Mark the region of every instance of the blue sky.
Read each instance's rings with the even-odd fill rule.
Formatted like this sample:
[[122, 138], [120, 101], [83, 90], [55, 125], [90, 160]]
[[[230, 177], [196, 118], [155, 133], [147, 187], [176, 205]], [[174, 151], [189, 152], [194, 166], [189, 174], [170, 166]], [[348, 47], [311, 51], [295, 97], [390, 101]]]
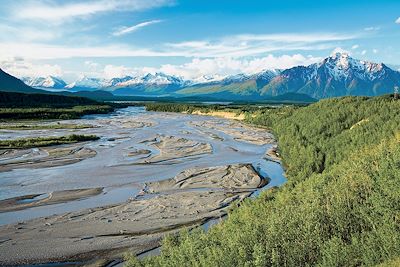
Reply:
[[253, 73], [266, 69], [283, 68], [314, 63], [329, 55], [335, 50], [344, 50], [356, 58], [400, 66], [400, 1], [292, 1], [192, 0], [94, 0], [90, 1], [76, 0], [1, 0], [0, 8], [0, 67], [18, 77], [55, 75], [71, 81], [83, 75], [109, 78], [160, 71], [190, 79], [206, 75], [227, 75], [241, 72]]

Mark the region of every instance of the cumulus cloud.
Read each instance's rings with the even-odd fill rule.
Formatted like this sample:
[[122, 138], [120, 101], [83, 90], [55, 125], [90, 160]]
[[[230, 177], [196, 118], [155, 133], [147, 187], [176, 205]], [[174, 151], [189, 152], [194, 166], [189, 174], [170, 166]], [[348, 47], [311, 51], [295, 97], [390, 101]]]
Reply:
[[395, 22], [396, 24], [400, 24], [400, 16]]
[[107, 79], [116, 78], [121, 78], [126, 76], [133, 75], [136, 71], [132, 68], [131, 68], [124, 66], [106, 65], [103, 70], [103, 75], [102, 77]]
[[300, 65], [307, 65], [321, 61], [321, 57], [314, 57], [310, 55], [306, 56], [300, 54], [276, 56], [271, 54], [264, 57], [249, 59], [242, 58], [240, 59], [227, 57], [211, 58], [195, 58], [186, 63], [177, 65], [171, 64], [165, 64], [158, 67], [129, 67], [122, 65], [114, 65], [108, 64], [103, 67], [95, 62], [90, 61], [86, 61], [84, 65], [96, 67], [96, 71], [93, 70], [89, 73], [75, 73], [76, 77], [82, 74], [108, 79], [115, 78], [121, 78], [127, 76], [141, 76], [150, 73], [162, 72], [169, 75], [173, 75], [188, 80], [195, 80], [205, 76], [212, 76], [216, 78], [222, 78], [230, 75], [234, 75], [239, 73], [252, 74], [258, 73], [265, 70], [284, 69]]
[[351, 48], [354, 50], [360, 47], [359, 46], [357, 43], [355, 46], [354, 44]]
[[284, 69], [300, 65], [308, 65], [322, 60], [318, 57], [308, 56], [306, 57], [300, 54], [276, 56], [271, 54], [265, 57], [250, 59], [238, 59], [226, 57], [204, 59], [196, 58], [189, 62], [181, 65], [176, 65], [166, 64], [161, 66], [158, 70], [167, 74], [182, 77], [186, 79], [195, 79], [204, 76], [212, 75], [223, 76], [232, 75], [240, 73], [252, 74], [260, 72], [264, 70], [280, 69]]
[[61, 77], [63, 74], [62, 68], [58, 64], [51, 65], [53, 64], [37, 64], [27, 61], [19, 57], [15, 57], [17, 58], [12, 58], [4, 59], [0, 61], [0, 67], [8, 73], [17, 77], [45, 77], [50, 75], [52, 76]]
[[346, 54], [351, 55], [350, 51], [344, 49], [340, 47], [336, 47], [331, 53], [331, 55], [337, 54], [338, 53], [342, 53]]
[[96, 70], [99, 66], [99, 64], [95, 62], [88, 60], [83, 63], [90, 68], [92, 70]]
[[361, 53], [361, 55], [365, 55], [367, 52], [367, 50], [363, 50]]
[[153, 20], [144, 22], [128, 27], [123, 27], [112, 33], [115, 36], [119, 36], [134, 32], [138, 30], [147, 26], [148, 26], [162, 22], [161, 20]]

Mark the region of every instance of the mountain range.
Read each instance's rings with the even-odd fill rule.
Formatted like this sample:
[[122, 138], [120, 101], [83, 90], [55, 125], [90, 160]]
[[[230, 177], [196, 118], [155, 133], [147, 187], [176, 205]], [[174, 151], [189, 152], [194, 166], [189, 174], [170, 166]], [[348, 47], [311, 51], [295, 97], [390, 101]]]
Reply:
[[160, 96], [187, 97], [200, 96], [226, 100], [261, 100], [286, 94], [301, 94], [317, 99], [350, 95], [358, 95], [373, 96], [393, 92], [393, 87], [400, 84], [400, 72], [394, 70], [382, 63], [375, 63], [354, 59], [346, 53], [335, 53], [317, 63], [306, 66], [298, 66], [283, 70], [267, 70], [254, 74], [239, 74], [220, 78], [216, 76], [205, 76], [192, 80], [188, 80], [158, 72], [153, 74], [149, 73], [142, 76], [128, 76], [120, 78], [104, 79], [99, 78], [83, 77], [73, 83], [67, 84], [61, 79], [54, 76], [29, 78], [21, 78], [26, 84], [35, 88], [50, 90], [67, 90], [71, 92], [90, 91], [102, 90], [118, 96]]
[[48, 76], [46, 77], [33, 77], [35, 78], [27, 77], [22, 77], [21, 80], [26, 84], [29, 86], [36, 88], [43, 89], [63, 89], [67, 86], [66, 82], [59, 78], [52, 76]]

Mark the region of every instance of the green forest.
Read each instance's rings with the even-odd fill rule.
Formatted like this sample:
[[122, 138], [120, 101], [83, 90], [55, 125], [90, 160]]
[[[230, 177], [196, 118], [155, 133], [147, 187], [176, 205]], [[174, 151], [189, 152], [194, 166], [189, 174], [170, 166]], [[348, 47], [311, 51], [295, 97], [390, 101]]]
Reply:
[[67, 96], [51, 94], [32, 94], [9, 92], [0, 92], [0, 107], [4, 108], [8, 108], [35, 107], [35, 108], [42, 107], [50, 107], [54, 108], [65, 107], [69, 107], [81, 105], [91, 105], [98, 104], [98, 102], [87, 98], [74, 96]]
[[253, 105], [229, 104], [230, 105], [214, 104], [207, 105], [201, 104], [197, 104], [175, 103], [167, 103], [156, 102], [152, 103], [145, 103], [146, 110], [150, 111], [171, 112], [183, 112], [191, 114], [196, 111], [199, 111], [203, 113], [208, 113], [214, 111], [222, 111], [238, 113], [238, 114], [243, 113], [249, 113], [253, 114], [255, 112], [260, 110], [269, 109], [277, 107], [273, 105], [257, 105], [251, 104]]
[[35, 120], [48, 119], [75, 119], [90, 114], [105, 114], [113, 111], [118, 107], [124, 107], [127, 105], [121, 104], [107, 104], [82, 97], [47, 94], [31, 94], [8, 92], [0, 92], [0, 119], [7, 120], [12, 120], [31, 119]]
[[399, 266], [400, 260], [400, 101], [395, 101], [390, 95], [372, 98], [360, 97], [346, 97], [323, 100], [306, 107], [289, 106], [275, 109], [266, 108], [247, 112], [247, 122], [269, 128], [278, 139], [280, 152], [286, 171], [288, 182], [281, 187], [265, 191], [256, 199], [247, 199], [238, 207], [233, 207], [225, 221], [213, 227], [207, 233], [200, 229], [190, 231], [182, 231], [179, 235], [169, 236], [163, 240], [160, 256], [150, 257], [140, 261], [134, 257], [129, 258], [128, 266]]
[[115, 109], [108, 105], [91, 105], [87, 106], [75, 106], [68, 108], [0, 108], [0, 119], [7, 120], [11, 120], [30, 119], [34, 120], [53, 119], [76, 119], [89, 114], [105, 114], [113, 111]]

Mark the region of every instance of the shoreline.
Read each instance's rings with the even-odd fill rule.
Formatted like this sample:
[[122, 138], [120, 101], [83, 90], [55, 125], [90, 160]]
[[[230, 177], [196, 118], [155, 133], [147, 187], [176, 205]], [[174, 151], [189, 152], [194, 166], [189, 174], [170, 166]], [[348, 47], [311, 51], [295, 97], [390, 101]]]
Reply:
[[[111, 251], [115, 252], [129, 248], [130, 252], [137, 254], [157, 247], [159, 242], [165, 234], [177, 232], [186, 227], [192, 228], [200, 226], [210, 220], [219, 218], [225, 215], [230, 204], [236, 201], [240, 202], [251, 195], [254, 190], [263, 186], [267, 182], [257, 174], [254, 168], [250, 165], [237, 164], [233, 165], [201, 169], [194, 169], [180, 173], [176, 177], [147, 185], [152, 191], [123, 203], [47, 217], [42, 217], [15, 224], [10, 224], [0, 227], [0, 238], [2, 242], [0, 253], [14, 256], [0, 260], [0, 264], [36, 264], [48, 262], [76, 261], [89, 260], [100, 251], [106, 255]], [[31, 259], [31, 255], [33, 248], [35, 256]], [[203, 183], [204, 188], [197, 183]], [[11, 253], [18, 250], [18, 254]], [[56, 235], [57, 239], [52, 238]]]
[[[199, 177], [196, 181], [196, 175], [204, 174], [204, 170], [196, 169], [191, 172], [186, 173], [187, 177], [182, 180], [176, 177], [155, 182], [146, 183], [151, 192], [143, 190], [134, 200], [112, 205], [93, 208], [78, 212], [70, 212], [52, 217], [40, 218], [28, 220], [21, 225], [14, 224], [17, 233], [31, 236], [36, 240], [48, 241], [47, 245], [51, 249], [58, 247], [70, 247], [66, 245], [51, 244], [52, 240], [41, 239], [34, 231], [42, 230], [62, 234], [57, 225], [67, 225], [65, 235], [75, 231], [79, 228], [92, 229], [100, 231], [98, 234], [86, 236], [78, 231], [74, 234], [73, 238], [80, 236], [82, 237], [74, 246], [86, 244], [79, 253], [66, 253], [62, 254], [52, 253], [58, 257], [43, 257], [39, 260], [29, 261], [35, 264], [52, 262], [59, 263], [76, 259], [88, 261], [99, 260], [106, 258], [110, 255], [111, 261], [117, 258], [117, 253], [126, 248], [138, 255], [157, 248], [159, 240], [168, 232], [176, 232], [185, 227], [195, 228], [214, 220], [218, 220], [226, 214], [226, 210], [232, 202], [236, 201], [240, 202], [262, 188], [269, 184], [269, 177], [264, 177], [255, 165], [238, 164], [234, 172], [239, 178], [254, 177], [243, 181], [244, 187], [229, 183], [236, 179], [229, 178], [230, 169], [224, 169], [227, 165], [206, 168], [208, 173], [215, 171], [213, 175], [219, 175], [217, 186], [211, 179], [204, 187], [200, 183], [207, 183], [207, 179]], [[226, 136], [230, 136], [231, 141], [247, 143], [250, 147], [263, 145], [275, 143], [273, 137], [269, 132], [231, 119], [224, 122], [229, 127], [216, 127], [212, 124], [191, 125], [191, 120], [187, 122], [190, 127], [198, 131], [202, 138], [210, 138], [211, 132], [220, 132], [224, 138], [217, 138], [212, 142], [225, 142]], [[160, 203], [164, 214], [159, 214], [159, 218], [151, 219], [155, 221], [166, 220], [170, 222], [166, 225], [149, 228], [151, 225], [134, 226], [130, 231], [131, 226], [118, 219], [125, 214], [131, 219], [144, 211], [139, 208], [139, 213], [132, 211], [142, 204], [151, 213], [152, 209], [159, 207]], [[190, 154], [193, 153], [191, 147], [202, 146], [208, 151], [207, 143], [196, 141], [197, 143], [188, 142], [185, 138], [179, 138], [172, 136], [161, 137], [161, 146], [157, 147], [161, 155], [164, 144], [169, 152], [176, 154], [173, 158], [179, 162], [182, 158], [182, 149]], [[115, 238], [121, 246], [108, 245], [106, 249], [96, 248], [85, 250], [88, 246]], [[111, 224], [98, 226], [92, 224], [90, 228], [85, 228], [87, 220], [91, 221], [96, 216], [94, 223], [111, 220]], [[131, 160], [140, 160], [140, 157], [147, 154], [153, 155], [147, 151], [136, 155], [134, 153]], [[9, 241], [2, 237], [2, 229], [0, 226], [0, 237], [3, 245]], [[175, 144], [181, 142], [181, 148], [174, 150]], [[106, 214], [108, 208], [116, 210], [110, 213], [111, 217]], [[85, 220], [77, 222], [74, 214], [78, 215], [76, 218], [85, 218]], [[70, 226], [69, 222], [81, 226], [77, 228]], [[192, 134], [190, 131], [185, 133], [189, 140]], [[156, 162], [149, 162], [144, 165], [157, 165]], [[145, 250], [144, 246], [150, 243], [154, 244]], [[125, 241], [130, 238], [142, 239], [142, 241], [135, 240]], [[193, 179], [193, 185], [184, 184]], [[32, 225], [34, 229], [29, 230], [32, 221], [37, 222]], [[83, 256], [91, 254], [98, 259]], [[108, 226], [118, 224], [113, 230]], [[200, 156], [208, 155], [206, 153], [196, 154]], [[173, 140], [170, 146], [166, 141]], [[181, 206], [183, 202], [191, 204]], [[248, 174], [242, 176], [243, 171]], [[134, 209], [128, 212], [129, 207]], [[130, 218], [129, 213], [135, 216]], [[213, 148], [209, 153], [214, 153]], [[243, 166], [242, 171], [237, 171]], [[70, 219], [64, 216], [72, 216]], [[239, 151], [232, 148], [236, 153]], [[172, 181], [178, 182], [173, 185]], [[156, 183], [165, 182], [161, 185]], [[28, 261], [23, 259], [24, 264]], [[185, 169], [182, 173], [189, 170]], [[124, 211], [125, 206], [128, 210]], [[204, 114], [215, 117], [209, 114]]]

